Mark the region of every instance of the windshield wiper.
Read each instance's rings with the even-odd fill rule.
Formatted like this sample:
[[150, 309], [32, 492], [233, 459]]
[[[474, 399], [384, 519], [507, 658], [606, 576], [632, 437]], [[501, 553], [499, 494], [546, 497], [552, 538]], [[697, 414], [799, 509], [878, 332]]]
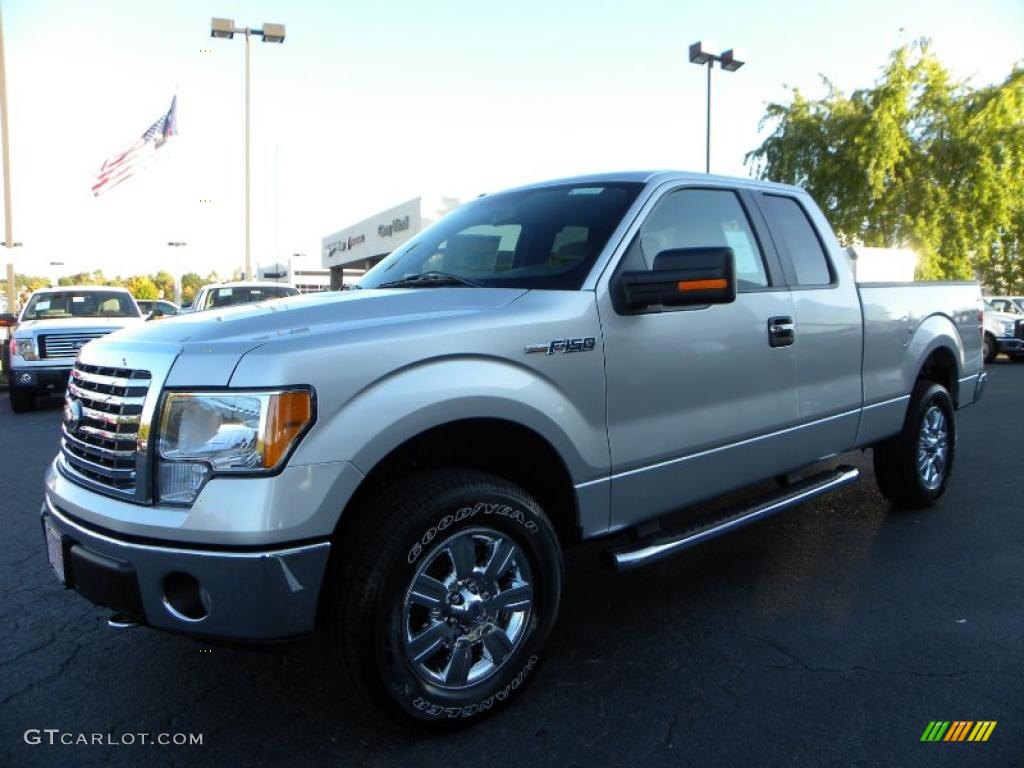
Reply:
[[463, 277], [452, 274], [436, 271], [431, 271], [398, 280], [382, 283], [376, 287], [381, 288], [420, 287], [450, 286], [454, 285], [474, 287], [483, 287], [482, 284]]

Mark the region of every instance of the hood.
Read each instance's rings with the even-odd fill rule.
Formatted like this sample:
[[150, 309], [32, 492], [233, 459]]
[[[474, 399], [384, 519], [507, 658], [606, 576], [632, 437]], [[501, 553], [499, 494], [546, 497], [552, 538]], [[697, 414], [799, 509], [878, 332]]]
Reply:
[[260, 344], [307, 334], [348, 332], [381, 325], [425, 322], [430, 320], [492, 311], [507, 305], [527, 291], [520, 289], [453, 287], [436, 287], [416, 289], [370, 289], [309, 294], [226, 308], [185, 314], [138, 325], [121, 331], [109, 341], [197, 343], [224, 342]]
[[17, 333], [27, 333], [40, 334], [46, 332], [58, 333], [65, 332], [72, 333], [77, 331], [98, 330], [105, 330], [112, 331], [133, 325], [140, 325], [144, 322], [144, 318], [108, 317], [71, 317], [67, 318], [51, 318], [23, 321], [14, 328]]

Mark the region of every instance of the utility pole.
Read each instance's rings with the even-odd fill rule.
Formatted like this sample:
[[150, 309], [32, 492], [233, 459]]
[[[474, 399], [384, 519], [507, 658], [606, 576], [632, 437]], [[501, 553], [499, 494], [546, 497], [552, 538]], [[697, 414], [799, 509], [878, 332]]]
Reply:
[[[0, 142], [2, 142], [2, 163], [5, 225], [4, 246], [8, 250], [16, 246], [13, 241], [10, 163], [9, 150], [9, 125], [7, 99], [5, 56], [3, 37], [2, 11], [0, 11], [0, 123]], [[8, 312], [15, 313], [17, 297], [13, 260], [9, 256], [6, 271]]]

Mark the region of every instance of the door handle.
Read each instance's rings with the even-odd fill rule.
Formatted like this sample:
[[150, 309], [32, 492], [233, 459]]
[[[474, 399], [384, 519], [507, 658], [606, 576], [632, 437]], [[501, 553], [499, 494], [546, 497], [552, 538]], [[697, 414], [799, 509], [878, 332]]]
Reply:
[[793, 345], [795, 338], [795, 325], [793, 319], [787, 316], [773, 317], [768, 319], [768, 325], [769, 343], [771, 347], [781, 347]]

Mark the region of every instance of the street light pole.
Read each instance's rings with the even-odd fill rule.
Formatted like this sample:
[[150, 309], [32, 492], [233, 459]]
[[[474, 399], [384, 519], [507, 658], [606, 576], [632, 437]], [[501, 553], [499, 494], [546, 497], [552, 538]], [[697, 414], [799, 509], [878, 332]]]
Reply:
[[236, 28], [232, 19], [212, 18], [211, 23], [211, 36], [216, 38], [233, 39], [235, 34], [242, 34], [245, 38], [245, 66], [244, 89], [245, 104], [244, 131], [245, 156], [244, 167], [245, 199], [245, 278], [252, 281], [250, 200], [251, 196], [250, 187], [250, 75], [251, 35], [259, 35], [265, 43], [283, 43], [285, 38], [285, 27], [281, 24], [265, 23], [261, 29], [246, 28]]
[[245, 163], [245, 279], [252, 281], [251, 246], [250, 199], [251, 194], [250, 171], [250, 65], [251, 39], [251, 30], [247, 27], [245, 31]]
[[721, 69], [734, 72], [746, 63], [736, 58], [734, 50], [729, 49], [718, 55], [711, 53], [703, 48], [702, 41], [689, 45], [689, 62], [707, 67], [707, 96], [706, 119], [706, 173], [710, 174], [711, 117], [711, 91], [712, 79], [711, 74], [714, 62], [719, 61]]
[[713, 59], [709, 59], [707, 66], [707, 95], [706, 118], [706, 174], [710, 174], [710, 148], [711, 126], [711, 93], [712, 77]]
[[[4, 246], [8, 250], [14, 247], [13, 239], [10, 166], [9, 151], [9, 127], [7, 99], [5, 56], [2, 20], [2, 14], [0, 14], [0, 124], [0, 143], [2, 143], [2, 163], [5, 225]], [[8, 311], [14, 313], [17, 296], [13, 260], [8, 260], [6, 270]]]
[[[181, 293], [182, 289], [181, 282], [181, 274], [177, 264], [175, 264], [173, 273], [175, 278], [174, 293], [174, 303], [180, 306], [181, 304]], [[166, 244], [170, 247], [183, 247], [187, 245], [187, 242], [181, 241], [170, 241]]]

